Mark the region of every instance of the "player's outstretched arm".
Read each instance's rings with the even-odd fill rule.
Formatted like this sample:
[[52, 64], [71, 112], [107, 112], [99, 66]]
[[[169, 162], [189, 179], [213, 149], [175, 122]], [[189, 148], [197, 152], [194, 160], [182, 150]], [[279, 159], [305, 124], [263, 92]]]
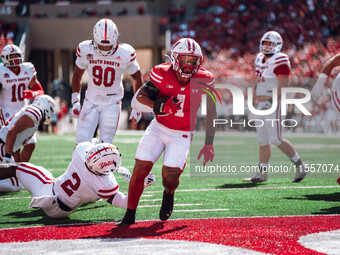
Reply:
[[142, 75], [140, 70], [138, 70], [138, 71], [131, 75], [131, 76], [133, 79], [133, 88], [135, 94], [143, 84]]
[[0, 164], [0, 180], [7, 179], [7, 178], [16, 177], [16, 170], [18, 166], [16, 165], [18, 164]]
[[[131, 76], [133, 79], [133, 89], [135, 94], [137, 93], [142, 85], [142, 75], [139, 69], [137, 72], [131, 75]], [[131, 113], [129, 117], [129, 120], [135, 119], [137, 124], [139, 122], [142, 116], [141, 112], [136, 110], [137, 109], [132, 109]]]
[[216, 129], [214, 125], [214, 119], [217, 119], [216, 105], [210, 97], [207, 97], [207, 110], [206, 125], [205, 144], [204, 146], [201, 150], [199, 154], [197, 159], [199, 160], [203, 154], [204, 157], [203, 162], [203, 166], [205, 166], [208, 161], [213, 161], [214, 157], [214, 151], [213, 142]]
[[144, 83], [141, 88], [137, 91], [131, 102], [131, 105], [134, 110], [141, 112], [153, 112], [153, 109], [155, 101], [158, 96], [159, 92], [159, 90], [151, 81], [147, 81], [149, 82]]
[[8, 154], [12, 155], [14, 154], [13, 147], [16, 140], [18, 134], [25, 130], [34, 126], [34, 122], [29, 116], [25, 115], [23, 115], [18, 119], [14, 125], [10, 128], [6, 137], [5, 146], [5, 151], [6, 155]]
[[85, 69], [80, 69], [76, 64], [75, 67], [72, 79], [72, 100], [71, 98], [72, 106], [72, 113], [74, 117], [78, 118], [80, 113], [81, 106], [80, 103], [80, 99], [81, 83], [82, 77], [85, 71]]
[[29, 99], [33, 98], [40, 95], [43, 95], [44, 93], [43, 89], [39, 81], [38, 80], [36, 75], [34, 75], [31, 80], [29, 84], [29, 88], [32, 90], [24, 90], [24, 98]]

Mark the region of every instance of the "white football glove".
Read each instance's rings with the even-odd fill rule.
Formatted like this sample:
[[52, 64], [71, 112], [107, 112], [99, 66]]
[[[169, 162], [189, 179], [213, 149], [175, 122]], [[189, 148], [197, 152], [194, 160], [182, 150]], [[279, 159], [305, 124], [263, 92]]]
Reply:
[[131, 174], [129, 170], [127, 168], [120, 166], [118, 170], [117, 169], [117, 173], [118, 173], [124, 177], [124, 181], [127, 182], [129, 182], [131, 178]]
[[153, 173], [151, 171], [146, 177], [144, 181], [144, 188], [151, 186], [155, 181], [155, 177]]
[[80, 110], [81, 110], [81, 106], [79, 102], [77, 102], [73, 104], [72, 109], [72, 116], [76, 118], [79, 118]]
[[321, 96], [323, 91], [324, 91], [325, 87], [324, 86], [328, 76], [326, 74], [322, 73], [321, 73], [311, 92], [312, 97], [314, 100], [318, 100]]
[[15, 163], [13, 156], [10, 154], [6, 153], [6, 154], [3, 159], [3, 163]]
[[137, 111], [134, 109], [133, 108], [129, 117], [129, 120], [132, 120], [134, 118], [136, 121], [137, 124], [140, 120], [142, 116], [142, 113]]

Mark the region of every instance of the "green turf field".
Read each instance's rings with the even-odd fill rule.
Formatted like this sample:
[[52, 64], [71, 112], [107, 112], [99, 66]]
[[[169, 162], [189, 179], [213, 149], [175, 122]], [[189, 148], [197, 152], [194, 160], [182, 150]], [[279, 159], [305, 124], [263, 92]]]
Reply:
[[[288, 138], [294, 145], [305, 162], [326, 164], [333, 165], [333, 169], [325, 171], [315, 169], [314, 173], [310, 173], [301, 183], [290, 183], [294, 176], [294, 171], [283, 175], [277, 174], [269, 174], [269, 182], [257, 184], [242, 182], [244, 176], [249, 177], [253, 174], [242, 173], [196, 174], [193, 167], [198, 163], [195, 159], [203, 141], [203, 136], [197, 135], [193, 142], [191, 156], [192, 162], [189, 157], [187, 166], [182, 176], [180, 185], [175, 195], [175, 209], [171, 219], [182, 218], [203, 218], [226, 217], [305, 215], [334, 214], [340, 214], [340, 187], [336, 182], [336, 177], [340, 175], [334, 167], [339, 163], [340, 139], [316, 136], [305, 137], [293, 136]], [[126, 210], [113, 207], [102, 201], [82, 206], [69, 219], [53, 220], [46, 217], [42, 210], [28, 208], [31, 196], [26, 190], [15, 193], [6, 193], [0, 194], [0, 228], [7, 228], [43, 225], [83, 223], [115, 221], [120, 219]], [[238, 170], [241, 166], [258, 164], [257, 140], [254, 133], [247, 134], [239, 133], [230, 134], [218, 133], [215, 142], [215, 156], [214, 163], [234, 165]], [[71, 154], [75, 144], [75, 135], [69, 135], [59, 136], [55, 135], [39, 134], [38, 143], [30, 163], [43, 166], [51, 171], [55, 177], [63, 173], [71, 159]], [[137, 220], [158, 219], [158, 215], [163, 191], [160, 171], [162, 162], [161, 158], [156, 164], [153, 170], [156, 176], [156, 183], [146, 189], [141, 199], [137, 213]], [[132, 170], [134, 162], [134, 156], [141, 134], [121, 134], [117, 133], [114, 143], [121, 151], [123, 158], [123, 165]], [[271, 161], [273, 165], [291, 164], [278, 149], [273, 148]], [[127, 193], [128, 186], [120, 175], [116, 175], [122, 192]]]

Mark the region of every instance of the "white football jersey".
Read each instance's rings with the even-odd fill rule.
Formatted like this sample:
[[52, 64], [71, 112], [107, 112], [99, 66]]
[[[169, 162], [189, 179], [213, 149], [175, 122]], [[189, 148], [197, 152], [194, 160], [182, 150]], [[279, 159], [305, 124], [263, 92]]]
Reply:
[[56, 179], [54, 189], [57, 197], [65, 204], [71, 208], [76, 208], [85, 203], [90, 202], [94, 202], [101, 198], [106, 200], [114, 195], [118, 192], [119, 188], [113, 173], [107, 175], [101, 176], [96, 175], [89, 171], [85, 165], [85, 160], [86, 154], [94, 145], [89, 142], [84, 142], [77, 145], [72, 155], [72, 160], [68, 167], [67, 171], [62, 175]]
[[35, 68], [31, 62], [25, 62], [20, 65], [20, 71], [18, 75], [13, 72], [7, 67], [4, 65], [0, 65], [0, 82], [2, 86], [0, 93], [0, 108], [9, 109], [16, 112], [20, 110], [25, 104], [24, 97], [24, 90], [29, 90], [29, 84], [32, 79], [36, 74]]
[[117, 44], [117, 47], [113, 54], [104, 57], [96, 52], [91, 40], [87, 40], [79, 43], [76, 53], [77, 57], [76, 64], [79, 68], [87, 70], [89, 77], [88, 85], [86, 93], [86, 98], [94, 104], [110, 104], [115, 103], [123, 97], [124, 91], [122, 81], [124, 71], [131, 75], [137, 72], [140, 68], [138, 63], [136, 60], [136, 54], [134, 48], [130, 45], [121, 43]]
[[288, 65], [290, 69], [290, 63], [289, 59], [287, 55], [283, 53], [278, 53], [274, 54], [269, 58], [265, 62], [264, 59], [265, 55], [259, 52], [255, 60], [255, 75], [257, 76], [256, 95], [259, 96], [272, 96], [272, 92], [273, 88], [278, 88], [278, 80], [277, 76], [274, 72], [275, 68], [283, 64]]
[[37, 130], [43, 117], [41, 112], [40, 109], [32, 105], [28, 105], [23, 107], [20, 111], [13, 115], [8, 121], [5, 126], [2, 126], [0, 130], [0, 138], [4, 141], [6, 141], [7, 134], [9, 129], [16, 123], [18, 119], [25, 115], [29, 116], [33, 121], [34, 122], [34, 126], [30, 128], [28, 128], [24, 130], [18, 134], [14, 144], [13, 146], [13, 150], [14, 152], [21, 148], [22, 146], [26, 144], [28, 140], [32, 137]]

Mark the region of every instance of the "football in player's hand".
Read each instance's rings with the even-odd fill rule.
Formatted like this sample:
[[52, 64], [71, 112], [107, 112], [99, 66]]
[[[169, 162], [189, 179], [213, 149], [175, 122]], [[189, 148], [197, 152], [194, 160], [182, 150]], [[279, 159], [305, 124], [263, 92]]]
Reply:
[[157, 97], [155, 101], [153, 111], [154, 109], [154, 114], [158, 116], [166, 116], [176, 112], [181, 109], [181, 101], [176, 98], [172, 96], [164, 96], [162, 97]]

